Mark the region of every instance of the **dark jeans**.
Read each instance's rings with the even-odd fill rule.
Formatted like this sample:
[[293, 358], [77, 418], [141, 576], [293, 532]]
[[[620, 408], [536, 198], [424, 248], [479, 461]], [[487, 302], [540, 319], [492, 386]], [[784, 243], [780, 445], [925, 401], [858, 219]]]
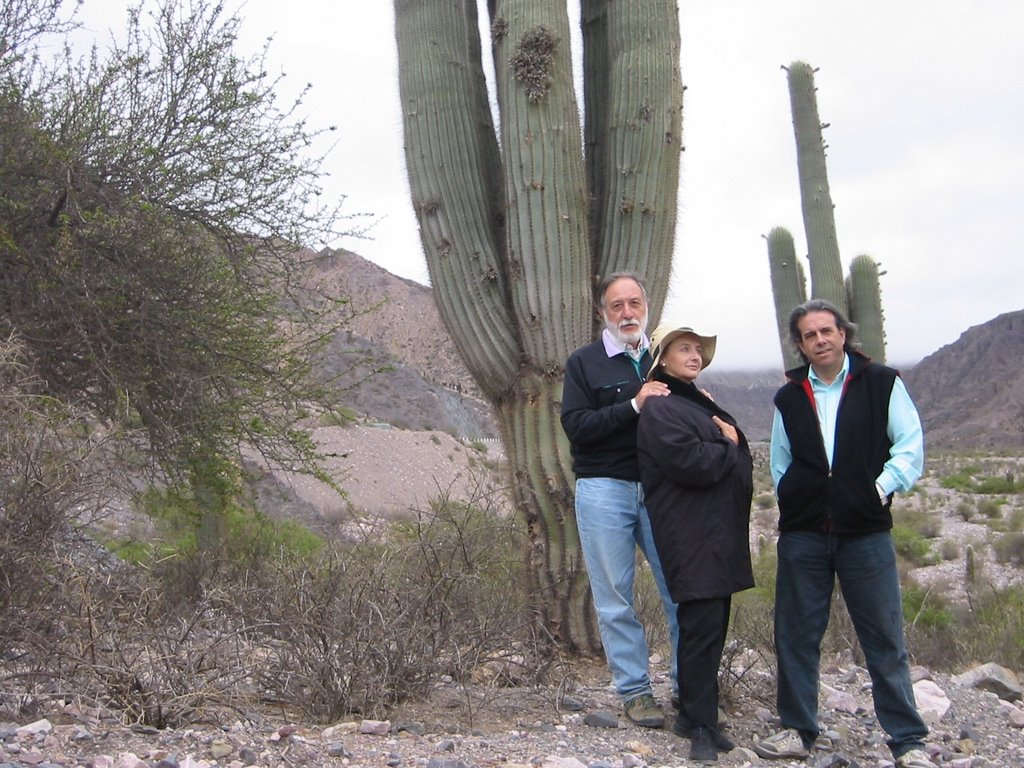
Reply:
[[786, 532], [779, 536], [775, 612], [775, 639], [778, 664], [778, 709], [783, 727], [798, 729], [806, 739], [816, 737], [819, 730], [817, 719], [820, 644], [828, 623], [832, 593], [836, 576], [863, 652], [871, 679], [875, 711], [880, 724], [889, 735], [888, 745], [895, 756], [915, 748], [922, 748], [928, 730], [916, 709], [904, 640], [902, 606], [894, 546], [889, 531], [851, 537], [812, 532]]
[[679, 626], [678, 659], [677, 665], [680, 701], [679, 714], [688, 727], [717, 727], [718, 717], [718, 674], [730, 615], [731, 597], [680, 602], [677, 607], [677, 618]]

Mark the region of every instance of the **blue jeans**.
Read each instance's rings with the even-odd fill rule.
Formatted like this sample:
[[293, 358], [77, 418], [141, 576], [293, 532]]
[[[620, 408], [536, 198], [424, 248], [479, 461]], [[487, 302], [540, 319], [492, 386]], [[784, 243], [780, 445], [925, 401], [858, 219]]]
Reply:
[[676, 608], [669, 593], [655, 547], [640, 483], [607, 478], [578, 478], [575, 487], [576, 520], [605, 653], [615, 688], [625, 702], [652, 691], [648, 670], [649, 652], [643, 627], [634, 609], [634, 582], [637, 546], [641, 549], [649, 564], [660, 594], [669, 629], [673, 685], [678, 678], [676, 674], [678, 639]]
[[866, 660], [872, 683], [872, 691], [877, 719], [890, 738], [887, 743], [896, 757], [914, 748], [923, 748], [928, 729], [916, 709], [904, 640], [902, 607], [895, 552], [889, 531], [856, 536], [835, 536], [822, 532], [782, 532], [777, 543], [778, 563], [775, 604], [775, 639], [778, 667], [778, 710], [783, 727], [798, 729], [808, 741], [819, 734], [817, 716], [820, 646], [828, 622], [833, 589], [836, 577]]

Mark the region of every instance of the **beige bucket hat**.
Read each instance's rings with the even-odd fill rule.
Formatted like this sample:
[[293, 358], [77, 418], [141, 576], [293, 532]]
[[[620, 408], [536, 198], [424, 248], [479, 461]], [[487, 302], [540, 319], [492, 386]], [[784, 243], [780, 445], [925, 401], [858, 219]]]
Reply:
[[711, 336], [698, 333], [692, 327], [673, 324], [661, 324], [651, 334], [651, 353], [653, 357], [653, 363], [647, 378], [652, 379], [659, 365], [662, 352], [680, 335], [689, 334], [696, 336], [702, 345], [702, 370], [708, 367], [714, 357], [716, 346], [717, 336]]

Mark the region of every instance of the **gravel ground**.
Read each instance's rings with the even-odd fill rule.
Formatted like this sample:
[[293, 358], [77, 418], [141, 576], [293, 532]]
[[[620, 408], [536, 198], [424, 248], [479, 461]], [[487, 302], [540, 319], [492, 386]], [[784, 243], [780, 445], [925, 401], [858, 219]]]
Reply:
[[[354, 720], [325, 726], [292, 721], [279, 712], [252, 713], [244, 722], [235, 715], [212, 723], [163, 731], [122, 725], [110, 714], [55, 702], [40, 705], [35, 713], [6, 724], [0, 711], [0, 765], [85, 766], [92, 768], [183, 768], [265, 766], [269, 768], [351, 766], [470, 768], [477, 766], [536, 766], [546, 768], [631, 768], [690, 765], [687, 741], [666, 730], [643, 729], [626, 722], [601, 664], [580, 666], [576, 684], [551, 688], [462, 688], [450, 682], [439, 684], [429, 700], [405, 705], [386, 722]], [[771, 712], [763, 703], [734, 696], [727, 708], [728, 732], [740, 747], [720, 757], [720, 766], [854, 766], [880, 768], [893, 764], [881, 731], [873, 717], [864, 669], [832, 661], [823, 670], [821, 722], [824, 732], [817, 749], [804, 761], [763, 761], [747, 748], [754, 740], [775, 730]], [[947, 676], [934, 676], [934, 681], [950, 698], [947, 713], [932, 722], [928, 749], [940, 767], [1024, 766], [1024, 711], [1019, 704], [1002, 701], [994, 693], [958, 685]], [[653, 668], [658, 696], [667, 701], [668, 687], [665, 667], [658, 659]]]

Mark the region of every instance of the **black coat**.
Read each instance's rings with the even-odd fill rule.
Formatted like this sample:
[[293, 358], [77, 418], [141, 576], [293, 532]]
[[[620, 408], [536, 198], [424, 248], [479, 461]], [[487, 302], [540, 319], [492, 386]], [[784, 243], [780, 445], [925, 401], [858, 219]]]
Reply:
[[647, 511], [650, 516], [655, 543], [672, 598], [677, 602], [726, 596], [754, 586], [749, 545], [749, 523], [752, 494], [752, 460], [746, 437], [740, 432], [738, 445], [724, 437], [712, 420], [713, 414], [736, 427], [735, 419], [692, 385], [659, 373], [659, 378], [670, 385], [671, 396], [646, 398], [638, 424], [638, 455]]

